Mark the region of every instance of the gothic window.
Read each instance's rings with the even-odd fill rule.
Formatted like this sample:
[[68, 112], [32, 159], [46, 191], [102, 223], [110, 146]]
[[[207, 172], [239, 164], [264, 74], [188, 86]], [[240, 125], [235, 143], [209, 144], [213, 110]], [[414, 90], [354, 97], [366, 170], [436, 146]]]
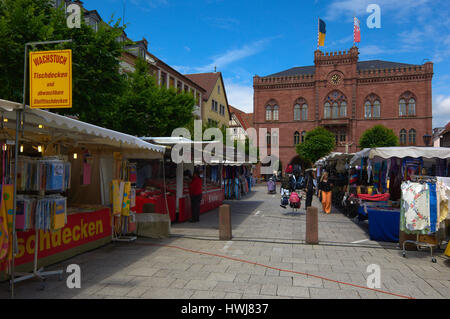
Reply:
[[416, 107], [416, 102], [414, 98], [412, 98], [409, 100], [408, 109], [408, 115], [412, 116], [416, 115], [416, 110], [414, 109], [416, 109], [415, 105]]
[[271, 145], [271, 134], [268, 132], [267, 131], [266, 138], [267, 145]]
[[332, 118], [339, 118], [339, 109], [338, 104], [336, 101], [334, 104], [333, 102], [332, 111]]
[[301, 117], [300, 106], [301, 105], [297, 104], [294, 107], [294, 119], [295, 121], [299, 121]]
[[375, 94], [370, 94], [370, 95], [366, 97], [366, 101], [364, 105], [364, 117], [368, 119], [373, 118], [380, 118], [381, 108], [380, 98]]
[[411, 145], [415, 145], [416, 143], [416, 130], [414, 129], [410, 129], [409, 132], [409, 144]]
[[341, 101], [340, 110], [340, 116], [341, 118], [345, 118], [347, 115], [347, 104], [344, 100], [342, 103]]
[[279, 109], [278, 105], [275, 105], [273, 108], [273, 119], [274, 121], [278, 121], [279, 119]]
[[305, 140], [306, 135], [306, 131], [303, 131], [301, 135], [301, 142], [303, 143]]
[[330, 105], [327, 101], [327, 103], [325, 103], [324, 110], [324, 118], [330, 118], [331, 108], [330, 109]]
[[400, 132], [400, 144], [402, 145], [406, 145], [406, 143], [407, 133], [405, 129], [402, 129]]
[[380, 116], [380, 102], [377, 100], [376, 100], [373, 105], [373, 114], [372, 114], [374, 118], [379, 118]]
[[414, 94], [408, 91], [407, 91], [400, 96], [399, 105], [399, 115], [402, 116], [415, 116], [416, 114], [416, 103], [417, 99], [414, 95]]
[[271, 121], [272, 117], [272, 107], [270, 106], [266, 106], [266, 121]]
[[370, 101], [366, 101], [365, 106], [365, 118], [371, 118], [371, 113], [372, 115], [371, 109], [371, 105]]
[[325, 100], [324, 105], [324, 118], [334, 118], [332, 119], [346, 117], [347, 115], [347, 100], [344, 94], [343, 94], [339, 91], [335, 90], [337, 91], [332, 91], [327, 97]]
[[302, 108], [301, 109], [301, 116], [302, 120], [306, 121], [307, 119], [308, 121], [308, 108], [307, 104], [303, 104]]
[[272, 135], [272, 145], [276, 145], [274, 146], [278, 145], [278, 133], [276, 132], [275, 131]]
[[295, 132], [294, 135], [294, 144], [296, 145], [300, 143], [300, 134], [299, 132]]
[[405, 116], [406, 114], [406, 103], [404, 99], [401, 99], [399, 105], [399, 115], [401, 116]]

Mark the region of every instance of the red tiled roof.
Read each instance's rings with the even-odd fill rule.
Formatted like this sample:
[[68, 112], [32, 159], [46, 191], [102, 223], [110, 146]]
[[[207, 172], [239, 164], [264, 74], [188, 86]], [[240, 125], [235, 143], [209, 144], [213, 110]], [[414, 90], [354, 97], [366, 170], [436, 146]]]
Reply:
[[202, 87], [206, 90], [206, 94], [204, 96], [204, 100], [208, 100], [217, 81], [221, 75], [220, 71], [215, 73], [207, 73], [191, 74], [187, 74], [183, 75], [185, 76], [192, 81], [196, 83]]
[[246, 113], [230, 105], [229, 104], [230, 113], [235, 115], [242, 126], [244, 130], [246, 130], [251, 127], [253, 126], [253, 113]]

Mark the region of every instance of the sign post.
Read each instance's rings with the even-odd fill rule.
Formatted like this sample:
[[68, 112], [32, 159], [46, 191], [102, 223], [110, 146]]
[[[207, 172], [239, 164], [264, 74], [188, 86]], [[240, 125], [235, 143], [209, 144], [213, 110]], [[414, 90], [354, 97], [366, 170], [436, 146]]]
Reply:
[[72, 50], [61, 50], [59, 51], [52, 51], [30, 52], [29, 62], [30, 64], [30, 108], [72, 108]]
[[[11, 298], [14, 298], [14, 283], [17, 282], [36, 277], [41, 278], [41, 276], [48, 274], [61, 274], [61, 271], [42, 273], [41, 270], [36, 271], [36, 265], [33, 274], [18, 274], [21, 276], [15, 279], [15, 261], [17, 241], [16, 229], [17, 191], [17, 165], [14, 165], [14, 176], [13, 199], [13, 204], [12, 247], [11, 277], [10, 282]], [[22, 109], [16, 109], [16, 127], [15, 144], [14, 163], [18, 163], [19, 141], [19, 129], [24, 127], [26, 103], [26, 89], [27, 79], [28, 57], [28, 47], [30, 46], [48, 44], [55, 44], [72, 42], [71, 38], [70, 40], [41, 41], [39, 42], [29, 42], [25, 44], [24, 68], [23, 89], [23, 104]], [[72, 104], [72, 89], [71, 85], [72, 81], [71, 79], [72, 75], [71, 65], [72, 57], [70, 52], [70, 108]], [[46, 107], [42, 103], [40, 107]], [[36, 244], [35, 244], [36, 252], [38, 249]], [[30, 101], [32, 100], [32, 96], [30, 94]], [[35, 243], [38, 243], [37, 237]], [[63, 107], [69, 107], [69, 106], [60, 106]], [[65, 50], [68, 51], [72, 50]], [[31, 73], [31, 66], [30, 71]], [[31, 79], [30, 84], [31, 86]]]

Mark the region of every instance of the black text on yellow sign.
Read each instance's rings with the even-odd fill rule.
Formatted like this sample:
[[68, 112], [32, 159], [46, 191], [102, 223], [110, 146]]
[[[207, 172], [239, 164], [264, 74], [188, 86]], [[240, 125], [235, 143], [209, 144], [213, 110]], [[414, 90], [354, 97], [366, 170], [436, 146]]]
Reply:
[[60, 50], [58, 51], [43, 51], [30, 53], [30, 108], [72, 108], [72, 50]]

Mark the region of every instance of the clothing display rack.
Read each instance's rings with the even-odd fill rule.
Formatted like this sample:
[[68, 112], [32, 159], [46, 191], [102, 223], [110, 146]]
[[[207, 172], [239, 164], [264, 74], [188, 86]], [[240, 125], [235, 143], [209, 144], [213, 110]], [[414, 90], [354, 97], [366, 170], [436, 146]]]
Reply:
[[[421, 250], [423, 248], [430, 248], [431, 261], [434, 263], [438, 262], [433, 254], [433, 249], [440, 248], [441, 241], [438, 237], [437, 231], [433, 233], [423, 236], [433, 236], [437, 243], [430, 243], [420, 240], [420, 234], [416, 234], [416, 240], [405, 240], [403, 243], [403, 247], [402, 254], [405, 259], [406, 257], [406, 244], [412, 244], [416, 246], [417, 250]], [[435, 176], [417, 175], [411, 175], [411, 182], [420, 183], [433, 183], [435, 184], [437, 180]]]
[[[20, 130], [19, 123], [24, 123], [21, 120], [23, 114], [23, 110], [18, 110], [16, 114], [16, 135], [15, 146], [14, 167], [13, 171], [14, 177], [14, 189], [13, 202], [14, 208], [13, 212], [12, 235], [12, 256], [10, 274], [11, 274], [10, 285], [11, 296], [14, 297], [14, 284], [20, 282], [31, 279], [36, 278], [42, 281], [42, 285], [40, 286], [40, 290], [45, 289], [45, 281], [47, 276], [58, 275], [58, 279], [62, 281], [63, 270], [48, 271], [44, 271], [44, 267], [38, 268], [38, 254], [40, 249], [39, 244], [39, 234], [41, 229], [34, 224], [35, 232], [35, 241], [33, 265], [33, 270], [31, 273], [17, 272], [15, 270], [15, 257], [17, 253], [17, 232], [16, 228], [17, 224], [17, 206], [18, 198], [17, 191], [19, 187], [18, 182], [19, 161], [18, 150], [19, 139], [18, 134]], [[39, 190], [39, 197], [45, 197], [49, 184], [45, 183]], [[47, 229], [43, 228], [44, 233], [49, 230]], [[61, 185], [64, 184], [62, 180], [61, 181]]]

